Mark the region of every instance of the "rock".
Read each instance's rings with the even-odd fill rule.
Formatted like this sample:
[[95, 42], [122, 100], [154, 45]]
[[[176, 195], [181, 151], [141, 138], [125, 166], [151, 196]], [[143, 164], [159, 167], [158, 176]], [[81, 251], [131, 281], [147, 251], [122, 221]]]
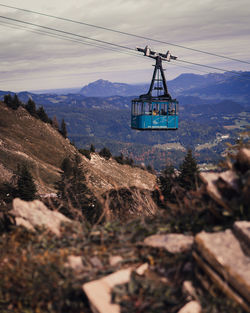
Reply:
[[237, 175], [234, 171], [230, 170], [221, 173], [205, 172], [200, 173], [200, 177], [202, 181], [206, 184], [206, 188], [207, 192], [210, 196], [213, 199], [222, 206], [227, 209], [228, 208], [223, 197], [220, 190], [219, 185], [231, 190], [236, 191], [238, 190], [238, 186], [237, 182], [239, 177]]
[[117, 255], [118, 256], [110, 256], [109, 259], [109, 264], [112, 266], [114, 266], [123, 261], [123, 258], [121, 256]]
[[250, 221], [237, 221], [236, 223], [235, 221], [233, 228], [234, 232], [241, 242], [245, 249], [245, 250], [249, 257], [250, 255]]
[[30, 202], [24, 201], [18, 198], [13, 200], [13, 208], [10, 212], [11, 215], [15, 217], [16, 224], [21, 225], [29, 229], [34, 231], [36, 226], [45, 227], [55, 234], [60, 236], [60, 226], [61, 222], [72, 222], [72, 221], [59, 212], [49, 210], [41, 201], [35, 200]]
[[242, 249], [241, 245], [230, 229], [222, 232], [212, 233], [200, 232], [195, 238], [195, 246], [196, 250], [193, 255], [198, 263], [208, 275], [222, 290], [245, 308], [249, 313], [250, 311], [249, 302], [250, 304], [250, 257], [247, 256]]
[[190, 251], [191, 251], [192, 246], [194, 241], [194, 237], [181, 234], [168, 234], [164, 235], [153, 235], [149, 237], [145, 238], [144, 243], [145, 245], [157, 248], [162, 248], [166, 249], [169, 253], [174, 253], [172, 254], [179, 253], [184, 253]]
[[202, 311], [201, 304], [200, 306], [199, 302], [195, 301], [191, 301], [189, 302], [177, 312], [180, 313], [201, 313]]
[[119, 305], [111, 303], [111, 295], [112, 289], [115, 285], [128, 283], [132, 271], [131, 267], [127, 269], [124, 269], [107, 276], [101, 279], [87, 283], [83, 285], [83, 289], [89, 300], [91, 308], [94, 313], [119, 313], [120, 309]]
[[84, 268], [82, 261], [81, 256], [77, 256], [71, 255], [67, 257], [67, 263], [65, 265], [66, 267], [70, 267], [71, 268], [75, 271], [77, 272], [81, 272]]
[[[83, 285], [83, 289], [89, 300], [91, 309], [93, 313], [120, 313], [120, 305], [111, 303], [111, 294], [112, 290], [115, 285], [124, 284], [128, 283], [133, 269], [128, 267], [127, 269], [123, 269], [100, 279], [87, 283]], [[136, 272], [141, 275], [147, 270], [148, 266], [147, 264], [143, 264], [137, 268]]]
[[182, 290], [183, 294], [187, 295], [188, 299], [192, 300], [193, 299], [198, 300], [198, 296], [194, 287], [191, 281], [184, 281], [183, 283]]
[[235, 167], [236, 166], [237, 170], [238, 169], [242, 172], [246, 172], [250, 167], [250, 149], [244, 148], [242, 149], [241, 149], [237, 155]]
[[90, 262], [92, 266], [98, 269], [102, 268], [103, 266], [102, 262], [100, 260], [98, 257], [94, 256], [95, 257], [90, 258]]

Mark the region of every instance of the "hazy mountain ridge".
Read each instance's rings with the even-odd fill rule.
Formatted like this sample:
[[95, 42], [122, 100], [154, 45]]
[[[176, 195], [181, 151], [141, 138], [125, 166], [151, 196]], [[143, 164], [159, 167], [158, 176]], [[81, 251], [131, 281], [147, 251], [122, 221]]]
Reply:
[[[184, 154], [185, 148], [190, 147], [200, 152], [195, 155], [201, 163], [216, 163], [220, 158], [221, 154], [226, 149], [225, 142], [234, 142], [240, 132], [250, 123], [249, 108], [250, 102], [241, 101], [249, 92], [249, 84], [245, 79], [243, 84], [238, 78], [233, 91], [227, 89], [232, 82], [232, 74], [227, 73], [223, 74], [210, 74], [206, 75], [184, 74], [169, 83], [169, 89], [174, 88], [175, 92], [180, 93], [177, 97], [179, 104], [179, 129], [175, 132], [142, 132], [131, 130], [130, 125], [130, 105], [132, 97], [113, 96], [103, 97], [87, 97], [82, 94], [57, 95], [53, 94], [35, 94], [28, 92], [18, 93], [19, 98], [25, 103], [31, 96], [38, 106], [43, 105], [51, 119], [55, 114], [60, 122], [63, 117], [66, 121], [69, 136], [78, 147], [88, 148], [91, 142], [99, 149], [106, 145], [117, 156], [121, 151], [124, 155], [133, 157], [137, 163], [153, 164], [158, 169], [163, 167], [167, 159], [171, 161], [172, 155], [174, 164], [179, 164]], [[204, 92], [210, 90], [214, 84], [220, 90], [218, 98], [210, 99], [203, 97]], [[92, 87], [102, 85], [103, 81], [98, 80]], [[119, 90], [120, 83], [115, 85], [115, 90]], [[7, 92], [1, 91], [0, 98], [4, 96]], [[104, 84], [112, 87], [113, 83], [105, 82]], [[216, 97], [217, 94], [210, 93], [210, 98]], [[230, 97], [230, 93], [234, 92], [238, 96]], [[241, 75], [246, 76], [249, 72], [245, 72]], [[172, 149], [166, 148], [167, 143]], [[153, 150], [154, 145], [158, 148]], [[228, 138], [222, 140], [217, 138]], [[171, 96], [175, 96], [173, 91]], [[174, 147], [179, 147], [177, 151]]]
[[89, 84], [85, 86], [81, 89], [80, 93], [86, 96], [87, 97], [101, 97], [118, 96], [116, 95], [128, 97], [129, 96], [135, 96], [139, 94], [145, 93], [147, 89], [147, 84], [138, 85], [134, 85], [122, 83], [113, 83], [107, 80], [100, 79], [96, 81]]

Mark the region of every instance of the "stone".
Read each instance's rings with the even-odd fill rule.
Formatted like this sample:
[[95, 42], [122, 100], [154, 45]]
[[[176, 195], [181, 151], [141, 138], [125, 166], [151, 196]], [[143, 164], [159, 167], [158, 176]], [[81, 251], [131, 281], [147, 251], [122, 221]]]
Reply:
[[103, 265], [99, 258], [97, 256], [93, 256], [95, 257], [90, 258], [90, 262], [92, 266], [99, 269], [103, 267]]
[[199, 302], [195, 301], [190, 301], [179, 310], [178, 313], [200, 313], [202, 312], [202, 308]]
[[112, 266], [118, 265], [117, 264], [122, 262], [123, 260], [124, 259], [120, 256], [119, 255], [115, 256], [110, 256], [109, 259], [109, 264]]
[[238, 238], [241, 242], [245, 249], [245, 250], [250, 257], [250, 221], [238, 221], [234, 223], [233, 228], [234, 232]]
[[183, 294], [187, 295], [188, 299], [192, 300], [193, 299], [198, 300], [198, 296], [194, 287], [191, 281], [184, 281], [183, 283], [182, 290]]
[[[246, 301], [233, 289], [230, 286], [227, 281], [226, 281], [212, 269], [212, 267], [205, 261], [194, 251], [193, 250], [193, 255], [196, 262], [203, 270], [207, 275], [209, 277], [209, 281], [211, 281], [219, 288], [230, 298], [234, 300], [236, 302], [243, 307], [246, 312], [250, 312], [250, 308]], [[205, 289], [214, 296], [214, 293], [211, 293], [211, 285], [208, 281], [205, 276], [197, 273], [196, 271], [196, 275]]]
[[228, 188], [237, 191], [238, 189], [238, 185], [237, 183], [239, 178], [237, 174], [233, 171], [229, 170], [221, 173], [205, 172], [200, 173], [200, 177], [202, 181], [206, 184], [206, 189], [208, 193], [211, 197], [213, 199], [227, 209], [227, 206], [220, 191], [218, 187], [218, 183], [221, 182]]
[[83, 285], [83, 289], [89, 300], [91, 308], [94, 313], [120, 313], [120, 305], [111, 303], [111, 295], [112, 289], [115, 285], [128, 283], [132, 271], [131, 267], [127, 269], [124, 269], [116, 272], [101, 279], [90, 282]]
[[202, 181], [206, 184], [206, 188], [209, 195], [216, 201], [220, 203], [223, 203], [223, 200], [221, 195], [215, 183], [218, 179], [219, 177], [219, 173], [207, 172], [201, 172], [199, 175]]
[[[215, 281], [220, 279], [228, 286], [231, 291], [236, 291], [244, 301], [250, 303], [250, 258], [243, 251], [240, 243], [230, 229], [222, 232], [210, 233], [202, 232], [195, 236], [195, 247], [194, 256], [198, 262], [208, 274], [213, 276]], [[222, 285], [219, 281], [220, 287], [222, 287]], [[212, 275], [214, 271], [216, 275]], [[219, 279], [215, 279], [217, 275]]]
[[146, 238], [145, 237], [144, 243], [145, 245], [157, 248], [163, 248], [168, 251], [168, 252], [173, 254], [180, 253], [185, 253], [191, 251], [193, 245], [194, 239], [194, 238], [195, 237], [181, 234], [170, 234], [160, 235], [156, 234], [158, 235], [153, 235]]
[[13, 209], [9, 212], [15, 219], [17, 226], [21, 225], [29, 229], [34, 231], [37, 226], [46, 228], [58, 236], [60, 236], [60, 223], [65, 222], [71, 223], [72, 221], [59, 212], [49, 210], [42, 202], [38, 200], [30, 201], [31, 202], [24, 201], [16, 197], [13, 201]]
[[67, 263], [65, 265], [66, 267], [70, 267], [71, 268], [75, 271], [78, 272], [82, 272], [80, 271], [84, 270], [84, 266], [83, 265], [81, 256], [77, 256], [71, 255], [67, 257]]
[[[97, 280], [87, 283], [83, 285], [83, 289], [85, 293], [89, 300], [90, 306], [93, 313], [121, 313], [120, 305], [111, 303], [111, 295], [113, 287], [120, 284], [125, 284], [129, 282], [130, 278], [133, 268], [131, 267], [129, 268], [120, 270], [114, 273]], [[147, 263], [138, 267], [136, 271], [141, 276], [146, 271], [148, 267]]]
[[236, 167], [238, 168], [243, 172], [247, 171], [250, 167], [250, 149], [244, 148], [242, 149], [241, 149], [237, 155], [236, 162]]

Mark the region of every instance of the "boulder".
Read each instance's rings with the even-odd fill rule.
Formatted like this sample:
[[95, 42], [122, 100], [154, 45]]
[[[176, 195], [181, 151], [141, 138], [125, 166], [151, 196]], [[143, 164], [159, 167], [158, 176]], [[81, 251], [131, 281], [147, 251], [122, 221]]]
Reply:
[[233, 228], [234, 232], [241, 242], [242, 248], [243, 246], [245, 250], [244, 250], [250, 257], [250, 221], [237, 221], [236, 223], [235, 221]]
[[163, 248], [168, 251], [168, 252], [173, 254], [180, 253], [185, 253], [191, 251], [194, 240], [194, 238], [195, 237], [181, 234], [168, 234], [160, 235], [156, 234], [158, 235], [153, 235], [146, 238], [145, 237], [144, 243], [145, 245], [150, 246], [156, 248]]
[[13, 200], [13, 209], [9, 212], [15, 219], [17, 226], [21, 225], [30, 230], [35, 231], [35, 227], [39, 226], [46, 228], [58, 236], [60, 236], [60, 223], [65, 222], [71, 223], [72, 221], [59, 212], [49, 210], [42, 202], [38, 200], [30, 201], [31, 202], [24, 201], [18, 198]]
[[65, 263], [65, 267], [70, 267], [72, 269], [76, 272], [80, 272], [84, 270], [84, 266], [83, 265], [81, 256], [77, 256], [71, 255], [67, 257], [67, 263]]
[[[130, 278], [133, 268], [132, 267], [120, 270], [114, 273], [97, 280], [87, 283], [83, 285], [83, 289], [85, 293], [89, 300], [91, 309], [93, 313], [120, 313], [120, 306], [117, 304], [111, 303], [111, 295], [113, 287], [120, 284], [125, 284], [129, 282]], [[136, 270], [137, 274], [142, 275], [148, 268], [148, 264], [146, 263], [139, 266]]]
[[195, 236], [195, 249], [193, 254], [197, 262], [214, 282], [228, 295], [244, 307], [248, 313], [250, 310], [250, 258], [244, 251], [238, 239], [236, 238], [231, 230], [227, 230], [222, 232], [210, 233], [202, 232]]
[[196, 301], [191, 301], [189, 302], [183, 307], [177, 312], [179, 313], [201, 313], [202, 311], [202, 309], [200, 303]]

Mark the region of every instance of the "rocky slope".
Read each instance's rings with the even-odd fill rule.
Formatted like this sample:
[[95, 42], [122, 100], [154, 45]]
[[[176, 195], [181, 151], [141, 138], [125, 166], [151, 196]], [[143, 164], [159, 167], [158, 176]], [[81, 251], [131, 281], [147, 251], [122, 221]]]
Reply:
[[[63, 138], [60, 133], [49, 124], [47, 124], [31, 116], [24, 108], [20, 107], [16, 111], [6, 107], [4, 103], [0, 103], [0, 182], [9, 181], [17, 168], [17, 165], [25, 163], [34, 177], [39, 193], [44, 194], [54, 192], [54, 183], [59, 180], [60, 174], [60, 165], [65, 157], [73, 158], [77, 150], [68, 140]], [[114, 159], [106, 160], [97, 154], [93, 153], [90, 161], [81, 155], [83, 165], [89, 186], [98, 197], [111, 190], [117, 190], [133, 188], [143, 191], [142, 195], [135, 196], [143, 199], [139, 199], [147, 202], [151, 199], [150, 194], [154, 187], [156, 178], [155, 176], [141, 169], [119, 164]], [[155, 210], [153, 203], [151, 210]]]

